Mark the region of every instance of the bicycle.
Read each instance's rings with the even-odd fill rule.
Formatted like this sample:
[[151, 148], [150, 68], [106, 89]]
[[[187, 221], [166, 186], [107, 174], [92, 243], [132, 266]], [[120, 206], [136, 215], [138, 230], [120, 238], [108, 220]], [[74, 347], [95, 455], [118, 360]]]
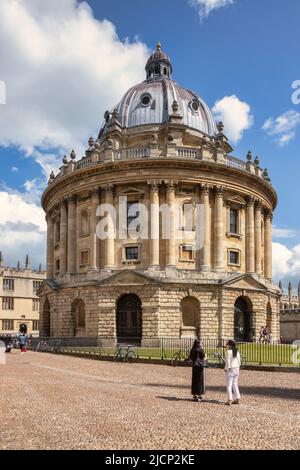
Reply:
[[[217, 351], [213, 352], [208, 355], [208, 367], [211, 368], [224, 368], [225, 364], [225, 361], [223, 356], [221, 352]], [[246, 356], [241, 354], [240, 355], [241, 362], [240, 367], [240, 369], [243, 369], [246, 365]]]
[[49, 350], [50, 349], [47, 343], [47, 342], [44, 341], [40, 341], [37, 345], [35, 349], [35, 351], [40, 352], [45, 352]]
[[61, 352], [62, 345], [61, 344], [61, 340], [56, 340], [53, 348], [53, 351], [56, 355], [57, 354]]
[[192, 363], [189, 357], [190, 353], [189, 351], [183, 350], [181, 349], [175, 353], [172, 357], [172, 366], [176, 367], [177, 366], [181, 363], [185, 363], [183, 364], [187, 366], [192, 364]]
[[118, 345], [114, 356], [114, 359], [117, 363], [117, 361], [122, 362], [130, 362], [128, 363], [134, 362], [137, 358], [138, 357], [135, 351], [133, 350], [131, 345], [126, 346]]

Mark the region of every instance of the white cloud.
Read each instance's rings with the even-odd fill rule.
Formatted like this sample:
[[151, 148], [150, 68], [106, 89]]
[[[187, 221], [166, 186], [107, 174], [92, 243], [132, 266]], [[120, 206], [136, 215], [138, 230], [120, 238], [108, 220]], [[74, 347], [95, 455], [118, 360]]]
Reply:
[[276, 143], [280, 146], [283, 146], [287, 144], [295, 138], [297, 128], [300, 124], [300, 113], [293, 110], [291, 110], [284, 113], [276, 118], [270, 118], [266, 120], [262, 127], [263, 130], [269, 135], [275, 138]]
[[230, 96], [226, 96], [220, 100], [216, 101], [216, 102], [212, 110], [216, 119], [223, 122], [225, 127], [224, 132], [235, 145], [241, 139], [245, 130], [249, 129], [252, 125], [254, 121], [251, 111], [250, 105], [245, 102], [241, 101], [237, 96], [234, 95]]
[[45, 255], [46, 225], [44, 213], [42, 208], [33, 203], [26, 202], [20, 194], [10, 194], [2, 189], [0, 192], [0, 250], [3, 253], [5, 265], [16, 266], [18, 259], [24, 260], [27, 253], [30, 253], [31, 264], [37, 266], [40, 262], [44, 263]]
[[285, 228], [281, 228], [274, 226], [272, 230], [273, 236], [275, 238], [293, 238], [297, 235], [297, 231], [293, 229]]
[[283, 284], [287, 285], [289, 281], [293, 281], [297, 283], [300, 279], [300, 244], [293, 246], [295, 247], [289, 248], [282, 243], [273, 242], [273, 276], [275, 281], [283, 280]]
[[[100, 128], [105, 110], [110, 109], [130, 86], [144, 78], [144, 67], [147, 57], [147, 47], [138, 41], [131, 43], [119, 39], [113, 24], [107, 20], [97, 21], [87, 3], [74, 0], [0, 0], [0, 46], [1, 78], [7, 85], [7, 104], [1, 108], [0, 121], [0, 146], [18, 146], [35, 158], [48, 176], [51, 166], [57, 164], [56, 155], [69, 152], [74, 148], [81, 152], [89, 136], [96, 133]], [[51, 155], [44, 155], [50, 151]]]
[[201, 19], [202, 19], [208, 16], [213, 11], [226, 6], [234, 4], [234, 0], [190, 0], [191, 5], [192, 5], [198, 9], [199, 15]]
[[11, 169], [12, 172], [14, 173], [18, 173], [19, 171], [18, 167], [13, 166]]

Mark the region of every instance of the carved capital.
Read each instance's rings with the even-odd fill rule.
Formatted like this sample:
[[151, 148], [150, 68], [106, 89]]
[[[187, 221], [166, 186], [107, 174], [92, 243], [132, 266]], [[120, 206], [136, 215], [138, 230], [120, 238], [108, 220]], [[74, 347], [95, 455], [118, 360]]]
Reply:
[[223, 200], [224, 194], [224, 190], [223, 186], [215, 186], [214, 191], [215, 189], [215, 197], [218, 198], [222, 198]]
[[167, 192], [174, 192], [175, 194], [177, 187], [178, 183], [177, 181], [173, 181], [169, 180], [171, 181], [165, 181], [166, 186], [167, 190]]
[[269, 209], [264, 209], [264, 216], [266, 220], [270, 220], [271, 223], [273, 220], [273, 214], [271, 210]]
[[77, 200], [77, 196], [75, 195], [70, 195], [67, 199], [68, 206], [69, 205], [75, 205]]
[[97, 187], [98, 188], [94, 188], [90, 190], [90, 195], [91, 199], [94, 199], [99, 200], [100, 194], [99, 188]]
[[114, 194], [114, 185], [112, 184], [108, 184], [102, 187], [104, 188], [102, 188], [104, 191], [106, 196], [113, 196]]
[[256, 212], [260, 212], [261, 214], [262, 210], [262, 201], [258, 199], [258, 200], [255, 201], [255, 208]]
[[249, 196], [246, 198], [247, 206], [248, 207], [254, 207], [255, 202], [255, 198], [253, 196]]
[[210, 189], [211, 189], [209, 185], [207, 184], [201, 184], [200, 186], [200, 190], [202, 195], [208, 195], [208, 197], [210, 193]]
[[157, 193], [159, 192], [159, 188], [161, 184], [161, 181], [154, 180], [152, 181], [148, 181], [148, 185], [150, 186], [150, 191], [153, 193]]

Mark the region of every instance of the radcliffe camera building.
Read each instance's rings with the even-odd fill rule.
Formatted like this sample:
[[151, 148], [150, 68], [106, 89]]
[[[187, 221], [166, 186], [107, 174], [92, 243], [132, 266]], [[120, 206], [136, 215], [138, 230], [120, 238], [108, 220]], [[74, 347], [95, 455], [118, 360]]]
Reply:
[[[65, 156], [59, 174], [51, 176], [42, 198], [48, 226], [47, 239], [47, 279], [40, 292], [40, 336], [96, 336], [107, 337], [114, 341], [123, 337], [136, 338], [145, 344], [157, 336], [190, 337], [200, 331], [200, 338], [226, 339], [234, 337], [239, 340], [250, 341], [258, 337], [261, 326], [268, 324], [275, 340], [279, 338], [279, 315], [280, 289], [272, 283], [272, 215], [277, 203], [277, 196], [266, 170], [261, 169], [259, 159], [249, 152], [245, 162], [230, 155], [233, 150], [225, 135], [222, 123], [215, 123], [211, 110], [197, 94], [180, 86], [172, 79], [172, 62], [159, 45], [146, 63], [146, 80], [131, 88], [112, 111], [105, 113], [105, 119], [97, 139], [90, 138], [86, 155], [78, 161], [73, 150], [70, 160]], [[96, 215], [97, 208], [108, 203], [116, 208], [116, 222], [126, 236], [120, 237], [119, 228], [115, 235], [101, 241], [96, 234], [96, 227], [102, 219]], [[131, 237], [127, 226], [139, 218], [142, 206], [148, 209], [149, 237]], [[163, 237], [165, 213], [158, 208], [163, 205], [169, 207], [169, 237]], [[126, 201], [127, 220], [120, 221], [120, 200]], [[113, 226], [113, 218], [107, 217], [110, 233]], [[196, 243], [200, 228], [201, 244]]]

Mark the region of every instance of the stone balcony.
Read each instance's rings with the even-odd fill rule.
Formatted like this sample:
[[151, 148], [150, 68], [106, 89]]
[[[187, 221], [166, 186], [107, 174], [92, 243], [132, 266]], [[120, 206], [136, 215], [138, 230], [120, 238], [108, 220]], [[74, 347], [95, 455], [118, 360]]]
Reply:
[[263, 179], [268, 183], [272, 184], [266, 169], [264, 171], [260, 168], [258, 159], [252, 160], [252, 156], [249, 151], [246, 162], [222, 152], [214, 151], [205, 147], [196, 147], [180, 146], [174, 143], [170, 143], [165, 146], [160, 146], [156, 143], [152, 143], [147, 146], [116, 149], [112, 147], [95, 146], [86, 151], [86, 155], [76, 162], [76, 156], [73, 150], [70, 162], [64, 156], [64, 165], [60, 168], [60, 172], [56, 176], [52, 172], [49, 182], [50, 184], [56, 179], [70, 174], [76, 171], [87, 169], [100, 164], [112, 162], [149, 159], [156, 158], [168, 158], [184, 160], [195, 160], [219, 164], [253, 174]]

